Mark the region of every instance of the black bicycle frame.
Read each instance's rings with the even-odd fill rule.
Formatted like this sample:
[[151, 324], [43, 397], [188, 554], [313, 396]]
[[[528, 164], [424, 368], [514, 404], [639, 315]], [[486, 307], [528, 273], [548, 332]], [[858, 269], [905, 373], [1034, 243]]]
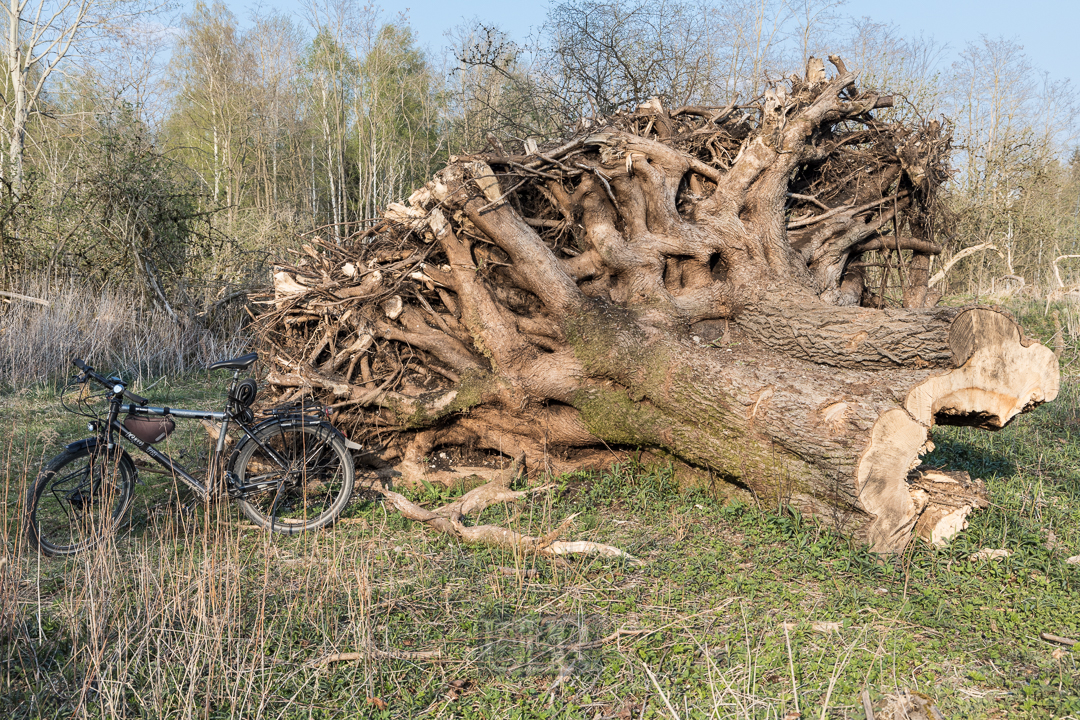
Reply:
[[[262, 424], [251, 426], [232, 410], [231, 401], [227, 411], [206, 411], [147, 406], [147, 400], [131, 392], [118, 380], [102, 377], [80, 360], [74, 360], [75, 364], [83, 373], [84, 382], [92, 380], [113, 391], [109, 401], [109, 412], [103, 428], [94, 423], [99, 440], [104, 438], [108, 452], [114, 450], [114, 432], [126, 439], [191, 488], [202, 500], [210, 497], [216, 489], [206, 486], [175, 460], [140, 439], [120, 423], [119, 416], [122, 411], [133, 415], [156, 416], [170, 415], [179, 418], [199, 419], [220, 422], [218, 438], [208, 470], [208, 484], [213, 482], [212, 472], [218, 471], [223, 474], [226, 489], [230, 496], [244, 497], [247, 493], [272, 488], [281, 482], [276, 480], [241, 486], [223, 466], [226, 436], [230, 421], [235, 420], [247, 437], [244, 441], [254, 442], [276, 463], [286, 470], [291, 463], [272, 448], [260, 441], [255, 432]], [[309, 419], [301, 414], [284, 418], [278, 417], [272, 420], [284, 428], [293, 422], [308, 424]], [[240, 370], [235, 370], [229, 392], [230, 397], [236, 386]], [[129, 404], [121, 402], [125, 396], [137, 402]]]
[[[137, 437], [120, 422], [119, 415], [124, 412], [136, 415], [157, 416], [169, 415], [179, 418], [201, 419], [211, 421], [220, 421], [218, 439], [208, 470], [219, 468], [222, 473], [226, 471], [220, 465], [224, 457], [226, 433], [231, 420], [235, 420], [251, 441], [256, 443], [276, 462], [287, 468], [288, 463], [272, 448], [259, 441], [251, 426], [226, 412], [143, 406], [132, 404], [122, 404], [113, 402], [110, 409], [108, 427], [130, 442], [187, 485], [203, 499], [209, 497], [212, 491], [175, 460]], [[279, 484], [277, 480], [249, 485], [234, 485], [235, 480], [226, 476], [226, 483], [242, 497], [246, 493], [267, 488]], [[110, 431], [108, 441], [111, 450], [112, 440]]]
[[118, 417], [120, 413], [128, 413], [136, 415], [161, 416], [168, 414], [178, 418], [203, 419], [222, 423], [217, 444], [211, 462], [211, 468], [221, 459], [224, 448], [224, 440], [229, 418], [226, 412], [188, 410], [159, 407], [145, 407], [132, 404], [114, 404], [116, 411], [110, 410], [108, 423], [111, 430], [116, 432], [186, 484], [202, 498], [208, 497], [210, 490], [179, 463], [166, 454], [158, 450], [150, 444], [143, 441], [122, 425]]

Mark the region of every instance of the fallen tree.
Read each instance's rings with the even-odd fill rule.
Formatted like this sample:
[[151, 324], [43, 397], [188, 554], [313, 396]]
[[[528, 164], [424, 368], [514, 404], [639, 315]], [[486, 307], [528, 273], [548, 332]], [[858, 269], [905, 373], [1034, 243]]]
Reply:
[[935, 422], [996, 429], [1058, 393], [1058, 367], [1054, 352], [1027, 338], [1008, 313], [992, 307], [935, 307], [939, 297], [930, 287], [938, 187], [948, 178], [949, 130], [937, 121], [906, 124], [877, 120], [873, 110], [892, 106], [892, 97], [856, 89], [854, 76], [833, 56], [833, 78], [818, 60], [750, 106], [666, 108], [656, 101], [583, 130], [562, 142], [512, 155], [495, 142], [491, 152], [456, 157], [405, 205], [392, 205], [378, 225], [341, 246], [315, 242], [275, 274], [274, 308], [263, 319], [272, 359], [271, 383], [287, 401], [309, 393], [336, 407], [353, 437], [379, 448], [378, 460], [395, 465], [406, 481], [431, 473], [426, 460], [442, 447], [490, 450], [558, 470], [594, 465], [635, 447], [664, 453], [749, 490], [763, 503], [790, 506], [824, 519], [881, 551], [900, 550], [915, 533], [938, 543], [962, 527], [967, 513], [987, 502], [984, 484], [962, 474], [918, 469]]

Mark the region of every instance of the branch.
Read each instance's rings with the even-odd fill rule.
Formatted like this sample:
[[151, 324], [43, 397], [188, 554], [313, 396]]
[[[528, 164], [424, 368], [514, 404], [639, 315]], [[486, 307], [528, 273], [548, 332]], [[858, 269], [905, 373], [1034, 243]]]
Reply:
[[1080, 255], [1063, 255], [1056, 258], [1052, 263], [1058, 288], [1063, 288], [1064, 284], [1060, 272], [1058, 264], [1060, 260], [1074, 258], [1080, 258]]
[[949, 260], [942, 269], [937, 272], [928, 282], [928, 287], [932, 287], [943, 280], [948, 272], [956, 263], [965, 258], [983, 250], [992, 249], [1000, 255], [1001, 254], [993, 243], [988, 242], [973, 246], [960, 251]]
[[930, 255], [940, 255], [944, 249], [939, 245], [933, 242], [910, 237], [887, 236], [872, 239], [850, 248], [852, 253], [860, 253], [885, 249], [890, 250], [909, 250]]
[[907, 191], [903, 191], [895, 194], [870, 201], [860, 206], [853, 208], [847, 205], [841, 205], [823, 214], [791, 222], [787, 226], [788, 230], [796, 229], [817, 223], [834, 216], [842, 212], [849, 211], [848, 214], [853, 217], [867, 210], [872, 209], [885, 203], [904, 198], [910, 193]]
[[508, 486], [523, 468], [524, 456], [519, 456], [507, 471], [491, 481], [470, 491], [456, 501], [433, 511], [420, 507], [400, 494], [378, 486], [374, 488], [407, 518], [424, 523], [437, 530], [468, 543], [488, 545], [523, 551], [551, 557], [572, 554], [594, 554], [606, 557], [621, 557], [634, 562], [636, 558], [615, 547], [587, 541], [563, 542], [556, 539], [568, 526], [575, 516], [568, 517], [556, 529], [541, 537], [528, 536], [509, 529], [493, 525], [467, 526], [461, 522], [469, 514], [477, 515], [490, 506], [515, 501], [546, 490], [553, 486], [548, 485], [521, 491], [511, 491]]
[[0, 291], [0, 297], [6, 297], [25, 301], [47, 307], [51, 307], [51, 303], [52, 302], [12, 292]]

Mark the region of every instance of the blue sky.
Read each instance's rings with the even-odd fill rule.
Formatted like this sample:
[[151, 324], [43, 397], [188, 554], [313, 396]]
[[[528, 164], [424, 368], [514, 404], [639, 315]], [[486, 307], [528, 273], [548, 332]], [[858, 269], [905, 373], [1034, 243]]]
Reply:
[[[894, 24], [903, 35], [909, 37], [923, 34], [948, 44], [954, 52], [983, 35], [1012, 39], [1022, 45], [1032, 64], [1057, 79], [1069, 78], [1080, 84], [1080, 39], [1076, 36], [1080, 25], [1080, 0], [906, 0], [890, 3], [879, 0], [847, 0], [838, 11], [851, 16], [868, 16], [879, 22]], [[510, 0], [406, 0], [379, 3], [387, 20], [402, 12], [407, 12], [410, 23], [417, 32], [421, 43], [437, 54], [442, 50], [445, 30], [473, 18], [495, 24], [516, 39], [524, 39], [531, 29], [543, 23], [548, 6], [546, 2]], [[261, 0], [262, 7], [275, 7], [303, 18], [305, 3], [301, 0]], [[225, 0], [239, 18], [245, 18], [257, 3], [246, 0]]]

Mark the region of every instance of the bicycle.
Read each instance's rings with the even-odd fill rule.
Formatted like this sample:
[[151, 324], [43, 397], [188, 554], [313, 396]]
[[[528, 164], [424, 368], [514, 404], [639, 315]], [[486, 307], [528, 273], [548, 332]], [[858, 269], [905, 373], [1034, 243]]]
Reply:
[[[84, 551], [114, 533], [131, 504], [139, 469], [117, 439], [122, 438], [162, 466], [166, 472], [190, 488], [198, 500], [205, 501], [225, 496], [237, 502], [245, 516], [264, 529], [291, 535], [323, 527], [337, 519], [350, 499], [354, 483], [354, 463], [345, 437], [327, 421], [329, 411], [319, 407], [319, 415], [300, 405], [270, 410], [267, 418], [257, 422], [252, 406], [259, 388], [252, 378], [239, 380], [240, 372], [256, 362], [257, 352], [211, 364], [206, 370], [234, 370], [224, 412], [148, 406], [149, 400], [134, 393], [117, 377], [104, 377], [78, 358], [72, 362], [81, 372], [69, 382], [69, 387], [80, 386], [75, 408], [68, 405], [62, 392], [60, 401], [66, 410], [92, 418], [87, 427], [94, 436], [72, 443], [45, 465], [28, 491], [27, 536], [47, 556], [68, 555]], [[199, 419], [217, 423], [217, 439], [203, 483], [175, 460], [153, 446], [175, 430], [175, 418]], [[230, 424], [235, 424], [243, 433], [225, 464], [226, 439]], [[109, 403], [104, 420], [90, 401], [103, 398]], [[105, 389], [94, 392], [90, 383]]]

